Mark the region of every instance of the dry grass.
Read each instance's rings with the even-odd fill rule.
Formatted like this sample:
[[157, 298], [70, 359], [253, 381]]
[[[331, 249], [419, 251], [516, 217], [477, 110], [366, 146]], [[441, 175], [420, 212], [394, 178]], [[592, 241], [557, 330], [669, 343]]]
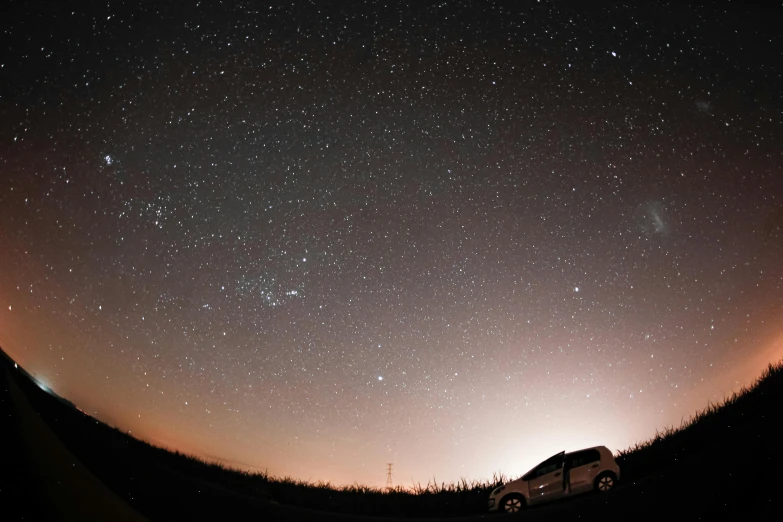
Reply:
[[625, 450], [618, 452], [616, 459], [621, 468], [625, 480], [637, 479], [652, 473], [661, 472], [683, 460], [695, 456], [704, 450], [705, 445], [729, 447], [733, 447], [738, 431], [754, 425], [765, 416], [775, 414], [777, 401], [783, 396], [783, 361], [776, 364], [770, 364], [756, 381], [727, 397], [720, 403], [709, 403], [705, 408], [686, 419], [682, 419], [679, 427], [669, 426], [657, 431], [652, 438], [638, 443]]

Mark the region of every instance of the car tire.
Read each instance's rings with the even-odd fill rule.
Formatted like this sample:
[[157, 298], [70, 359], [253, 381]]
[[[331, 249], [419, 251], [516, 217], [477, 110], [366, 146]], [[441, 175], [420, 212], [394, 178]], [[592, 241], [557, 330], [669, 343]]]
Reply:
[[516, 513], [522, 510], [526, 507], [526, 503], [525, 499], [522, 495], [514, 493], [506, 496], [502, 498], [499, 507], [499, 512], [509, 514]]
[[594, 482], [594, 488], [597, 492], [601, 493], [605, 493], [611, 490], [615, 487], [617, 482], [617, 478], [615, 474], [611, 472], [604, 472], [597, 476]]

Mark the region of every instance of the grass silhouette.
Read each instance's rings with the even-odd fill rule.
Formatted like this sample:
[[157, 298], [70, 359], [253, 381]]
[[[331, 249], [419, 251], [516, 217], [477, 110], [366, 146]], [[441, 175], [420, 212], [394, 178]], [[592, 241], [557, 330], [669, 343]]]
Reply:
[[776, 364], [770, 364], [753, 383], [740, 389], [717, 404], [711, 402], [704, 408], [687, 419], [683, 419], [679, 427], [670, 426], [656, 432], [652, 438], [619, 452], [616, 456], [625, 480], [634, 480], [653, 473], [661, 473], [683, 461], [697, 456], [703, 452], [705, 444], [735, 449], [740, 442], [750, 442], [754, 439], [771, 437], [781, 441], [781, 433], [768, 433], [766, 427], [783, 426], [780, 420], [780, 402], [783, 398], [783, 361]]
[[[192, 499], [206, 497], [198, 507], [200, 514], [207, 514], [212, 505], [216, 516], [224, 517], [229, 514], [216, 503], [235, 501], [282, 504], [337, 513], [398, 517], [459, 516], [486, 513], [488, 493], [511, 478], [497, 472], [489, 479], [482, 481], [439, 482], [434, 478], [425, 484], [415, 483], [408, 487], [380, 488], [357, 484], [339, 487], [324, 481], [312, 482], [243, 471], [152, 445], [94, 419], [38, 388], [19, 368], [16, 379], [36, 410], [68, 448], [102, 480], [145, 514], [178, 518], [183, 514], [178, 505], [167, 509], [163, 504], [172, 498]], [[719, 404], [711, 403], [676, 427], [666, 427], [649, 439], [616, 454], [624, 482], [639, 480], [657, 474], [664, 474], [679, 466], [708, 458], [706, 448], [726, 448], [760, 439], [783, 440], [782, 433], [773, 431], [781, 424], [776, 416], [783, 396], [783, 362], [768, 367], [753, 385], [736, 392]]]

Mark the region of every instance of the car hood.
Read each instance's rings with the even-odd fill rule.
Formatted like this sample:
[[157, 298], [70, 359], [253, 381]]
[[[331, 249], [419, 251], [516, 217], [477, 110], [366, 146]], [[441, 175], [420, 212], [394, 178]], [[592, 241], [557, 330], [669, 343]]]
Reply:
[[513, 481], [507, 483], [503, 485], [504, 490], [499, 494], [503, 494], [510, 490], [515, 490], [517, 491], [526, 488], [526, 480], [520, 478]]
[[527, 482], [527, 480], [522, 479], [524, 478], [519, 478], [506, 484], [506, 487], [516, 487], [521, 486]]

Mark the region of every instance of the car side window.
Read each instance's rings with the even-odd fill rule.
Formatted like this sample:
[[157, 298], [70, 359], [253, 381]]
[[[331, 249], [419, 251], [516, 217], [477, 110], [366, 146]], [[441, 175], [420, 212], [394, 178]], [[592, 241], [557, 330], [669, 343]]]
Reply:
[[566, 455], [566, 463], [569, 468], [574, 468], [600, 461], [600, 453], [594, 449], [589, 450], [585, 450]]
[[540, 464], [531, 472], [527, 478], [530, 479], [539, 477], [555, 471], [561, 468], [563, 460], [563, 456], [564, 455], [560, 454], [555, 456], [548, 459]]

